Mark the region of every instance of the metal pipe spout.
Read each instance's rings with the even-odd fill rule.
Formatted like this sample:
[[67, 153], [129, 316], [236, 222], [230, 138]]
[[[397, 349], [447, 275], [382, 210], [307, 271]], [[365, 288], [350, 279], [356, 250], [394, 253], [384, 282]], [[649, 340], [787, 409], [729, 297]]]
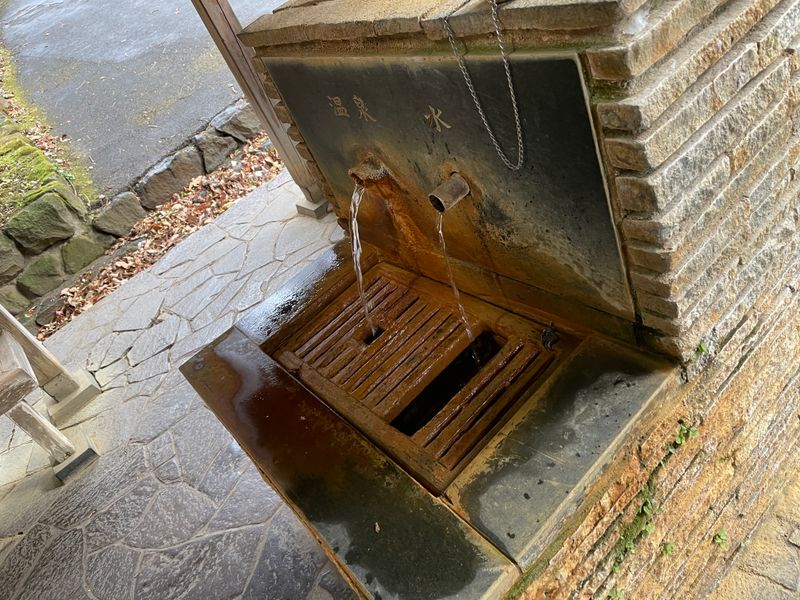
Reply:
[[365, 187], [376, 184], [391, 177], [387, 167], [378, 159], [370, 155], [363, 160], [357, 165], [348, 171], [349, 174], [358, 185]]
[[449, 210], [470, 194], [470, 187], [466, 180], [458, 173], [454, 172], [441, 184], [430, 193], [428, 197], [431, 204], [436, 211], [443, 213]]

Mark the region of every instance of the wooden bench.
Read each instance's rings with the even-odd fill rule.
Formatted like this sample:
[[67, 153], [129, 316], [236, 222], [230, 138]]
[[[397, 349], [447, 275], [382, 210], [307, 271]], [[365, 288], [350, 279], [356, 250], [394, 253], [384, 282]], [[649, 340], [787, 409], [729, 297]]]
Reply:
[[35, 443], [47, 451], [54, 466], [54, 474], [63, 482], [67, 478], [92, 462], [98, 455], [87, 439], [78, 449], [57, 427], [31, 407], [24, 399], [39, 386], [58, 402], [49, 409], [51, 418], [57, 423], [78, 411], [102, 391], [88, 372], [71, 373], [4, 308], [0, 305], [0, 415], [5, 414], [30, 436]]
[[67, 458], [75, 453], [76, 449], [66, 436], [27, 403], [24, 398], [39, 386], [32, 367], [21, 347], [6, 331], [0, 331], [0, 414], [5, 414], [30, 436], [34, 442], [46, 450], [50, 455], [52, 461], [56, 463], [64, 462]]

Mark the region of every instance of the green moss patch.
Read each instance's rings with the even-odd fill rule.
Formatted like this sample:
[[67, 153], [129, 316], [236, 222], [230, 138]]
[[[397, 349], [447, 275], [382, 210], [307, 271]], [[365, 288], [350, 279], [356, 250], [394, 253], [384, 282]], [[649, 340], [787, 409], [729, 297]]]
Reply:
[[21, 135], [15, 135], [10, 138], [0, 142], [0, 204], [5, 214], [22, 207], [26, 204], [26, 196], [37, 190], [57, 175], [57, 169], [47, 158], [42, 151], [26, 143]]
[[[0, 112], [0, 226], [17, 210], [37, 197], [30, 198], [30, 194], [57, 174], [69, 182], [73, 198], [83, 205], [81, 210], [73, 209], [80, 213], [85, 211], [85, 207], [96, 195], [89, 171], [76, 154], [63, 140], [49, 135], [50, 130], [44, 113], [25, 98], [24, 92], [17, 82], [12, 56], [7, 49], [0, 47], [0, 91], [5, 92], [10, 99], [8, 112], [13, 121]], [[47, 141], [40, 148], [23, 136], [26, 132], [30, 135]], [[68, 204], [73, 205], [72, 198], [65, 198]], [[25, 150], [21, 149], [20, 140], [24, 141]], [[22, 154], [12, 154], [13, 150]]]

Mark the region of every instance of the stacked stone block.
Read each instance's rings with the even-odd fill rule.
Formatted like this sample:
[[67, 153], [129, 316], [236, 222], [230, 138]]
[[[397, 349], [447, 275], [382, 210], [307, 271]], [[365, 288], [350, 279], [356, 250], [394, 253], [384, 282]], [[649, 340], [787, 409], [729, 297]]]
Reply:
[[[671, 2], [696, 17], [675, 27], [667, 4], [650, 16], [645, 30], [627, 44], [587, 52], [587, 64], [597, 92], [623, 97], [597, 102], [596, 110], [629, 265], [630, 278], [642, 323], [656, 333], [650, 340], [659, 350], [688, 359], [699, 344], [728, 337], [748, 310], [757, 310], [758, 300], [788, 276], [786, 270], [796, 262], [798, 249], [796, 213], [798, 206], [797, 162], [800, 146], [797, 129], [800, 80], [796, 51], [800, 32], [800, 1], [736, 1], [721, 7], [709, 22], [703, 2]], [[674, 29], [688, 33], [675, 39]]]
[[19, 129], [3, 116], [0, 120], [0, 156], [8, 189], [4, 190], [6, 203], [14, 202], [20, 207], [5, 223], [0, 234], [0, 303], [14, 314], [21, 315], [31, 301], [57, 288], [66, 282], [71, 275], [103, 254], [112, 240], [93, 231], [86, 222], [87, 207], [69, 182], [49, 159], [25, 137]]
[[[800, 64], [796, 50], [800, 36], [800, 1], [737, 0], [712, 6], [696, 1], [665, 3], [647, 14], [639, 34], [586, 52], [585, 59], [604, 160], [638, 314], [652, 347], [685, 360], [686, 382], [666, 395], [662, 406], [631, 434], [627, 450], [620, 454], [610, 476], [586, 491], [590, 507], [573, 530], [540, 565], [539, 575], [521, 597], [603, 597], [624, 591], [624, 597], [697, 598], [708, 596], [770, 502], [772, 492], [797, 468], [800, 400], [800, 236], [798, 230], [800, 187], [796, 175], [800, 158]], [[699, 439], [674, 446], [679, 423], [697, 425]], [[730, 542], [723, 547], [713, 542], [715, 534], [724, 529]], [[649, 517], [642, 512], [646, 497], [658, 513]], [[675, 554], [663, 552], [670, 544]]]

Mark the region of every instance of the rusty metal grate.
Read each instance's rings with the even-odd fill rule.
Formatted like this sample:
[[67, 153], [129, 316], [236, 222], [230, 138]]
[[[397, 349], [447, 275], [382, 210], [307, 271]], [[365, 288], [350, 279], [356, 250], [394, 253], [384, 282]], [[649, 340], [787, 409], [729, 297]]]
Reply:
[[365, 286], [379, 334], [371, 337], [357, 293], [353, 286], [317, 314], [309, 317], [281, 344], [275, 358], [377, 444], [440, 493], [509, 416], [511, 409], [539, 385], [572, 341], [563, 339], [555, 349], [547, 350], [541, 344], [542, 326], [470, 297], [462, 298], [473, 335], [490, 336], [494, 351], [489, 359], [473, 367], [474, 373], [450, 398], [436, 398], [438, 410], [415, 427], [409, 436], [392, 425], [425, 390], [429, 399], [432, 385], [452, 363], [470, 351], [470, 338], [448, 287], [382, 263], [365, 275]]

